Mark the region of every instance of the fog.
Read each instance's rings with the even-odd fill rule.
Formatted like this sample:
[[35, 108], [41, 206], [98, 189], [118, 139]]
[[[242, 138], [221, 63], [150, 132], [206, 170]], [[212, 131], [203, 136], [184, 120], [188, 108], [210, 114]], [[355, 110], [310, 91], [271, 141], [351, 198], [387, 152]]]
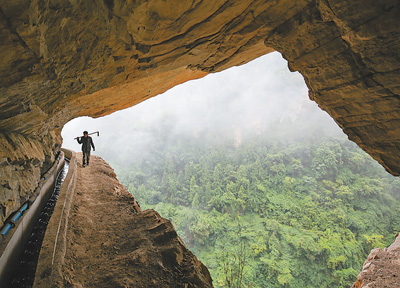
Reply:
[[72, 138], [82, 135], [83, 130], [91, 132], [100, 131], [100, 136], [92, 135], [96, 148], [94, 154], [98, 154], [111, 163], [128, 164], [136, 159], [151, 154], [153, 145], [171, 145], [181, 137], [193, 137], [202, 141], [209, 139], [230, 139], [233, 135], [241, 141], [248, 135], [267, 134], [272, 137], [285, 127], [278, 123], [289, 123], [292, 137], [300, 137], [308, 130], [317, 128], [328, 133], [343, 134], [331, 117], [308, 98], [308, 90], [301, 75], [297, 72], [291, 73], [287, 67], [287, 63], [279, 53], [275, 52], [259, 58], [245, 65], [234, 67], [222, 72], [209, 75], [201, 79], [190, 81], [173, 88], [163, 94], [145, 101], [133, 107], [96, 119], [81, 117], [68, 122], [62, 131], [63, 147], [79, 151], [81, 146]]

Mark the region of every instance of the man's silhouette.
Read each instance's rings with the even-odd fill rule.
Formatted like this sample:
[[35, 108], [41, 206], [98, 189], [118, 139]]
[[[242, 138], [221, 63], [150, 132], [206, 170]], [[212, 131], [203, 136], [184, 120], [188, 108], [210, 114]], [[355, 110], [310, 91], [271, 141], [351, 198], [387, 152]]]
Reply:
[[79, 144], [82, 144], [83, 160], [82, 159], [83, 167], [90, 164], [89, 163], [91, 147], [93, 147], [93, 151], [95, 151], [95, 147], [92, 138], [89, 136], [87, 131], [85, 131], [83, 132], [84, 136], [82, 137], [78, 137], [77, 140]]

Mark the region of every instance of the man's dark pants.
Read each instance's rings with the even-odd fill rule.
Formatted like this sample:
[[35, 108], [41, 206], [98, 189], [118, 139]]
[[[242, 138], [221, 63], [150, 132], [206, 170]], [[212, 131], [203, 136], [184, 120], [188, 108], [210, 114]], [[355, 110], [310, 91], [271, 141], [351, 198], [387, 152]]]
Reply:
[[83, 151], [83, 157], [82, 161], [83, 165], [87, 165], [85, 164], [89, 165], [90, 154], [90, 150], [88, 151]]

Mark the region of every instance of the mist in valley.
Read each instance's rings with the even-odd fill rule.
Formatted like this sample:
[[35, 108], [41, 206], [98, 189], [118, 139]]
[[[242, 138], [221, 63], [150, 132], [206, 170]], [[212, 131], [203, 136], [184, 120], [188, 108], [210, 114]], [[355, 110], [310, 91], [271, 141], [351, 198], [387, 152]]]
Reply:
[[111, 164], [126, 165], [150, 156], [155, 147], [169, 147], [181, 139], [192, 138], [199, 142], [210, 143], [217, 141], [229, 141], [236, 146], [254, 135], [263, 135], [271, 138], [289, 137], [294, 141], [309, 133], [328, 133], [335, 137], [344, 134], [328, 114], [320, 109], [316, 104], [308, 98], [308, 90], [301, 75], [288, 70], [287, 63], [279, 53], [275, 52], [259, 58], [243, 66], [235, 67], [219, 73], [211, 74], [201, 79], [190, 81], [173, 88], [163, 94], [148, 100], [128, 109], [116, 112], [110, 115], [96, 119], [85, 117], [75, 119], [66, 124], [62, 132], [63, 140], [63, 147], [79, 151], [81, 146], [72, 138], [82, 135], [83, 130], [91, 132], [100, 131], [100, 137], [92, 135], [96, 148], [94, 154], [98, 154]]

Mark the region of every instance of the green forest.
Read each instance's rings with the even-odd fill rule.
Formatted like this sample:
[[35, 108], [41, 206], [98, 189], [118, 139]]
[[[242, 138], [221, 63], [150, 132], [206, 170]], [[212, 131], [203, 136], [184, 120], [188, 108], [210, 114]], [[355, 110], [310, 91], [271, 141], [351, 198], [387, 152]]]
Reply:
[[113, 164], [121, 181], [138, 200], [143, 209], [152, 208], [171, 221], [186, 245], [210, 270], [215, 287], [351, 287], [372, 247], [387, 247], [393, 241], [395, 232], [400, 230], [400, 179], [390, 175], [375, 161], [341, 133], [332, 133], [323, 127], [298, 131], [288, 129], [291, 123], [271, 123], [275, 132], [245, 133], [196, 134], [177, 138], [165, 145], [165, 127], [158, 127], [158, 136], [147, 149], [152, 153], [143, 155], [123, 166], [117, 163]]

